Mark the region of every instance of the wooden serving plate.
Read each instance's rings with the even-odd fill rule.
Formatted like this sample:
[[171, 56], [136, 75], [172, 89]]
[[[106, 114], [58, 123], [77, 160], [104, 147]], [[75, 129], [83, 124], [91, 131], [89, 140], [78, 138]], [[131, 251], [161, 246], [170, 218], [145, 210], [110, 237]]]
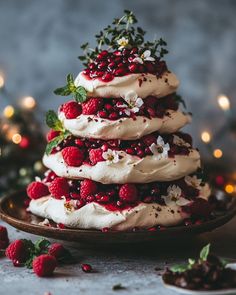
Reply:
[[236, 199], [232, 198], [227, 210], [220, 213], [217, 213], [215, 218], [200, 224], [188, 226], [181, 225], [181, 226], [170, 227], [163, 230], [152, 231], [142, 230], [126, 232], [115, 232], [113, 231], [103, 232], [96, 230], [70, 229], [58, 229], [55, 223], [51, 222], [51, 227], [39, 225], [38, 224], [43, 219], [26, 212], [24, 202], [27, 198], [25, 192], [20, 191], [7, 195], [0, 200], [0, 218], [17, 229], [37, 235], [55, 239], [91, 244], [114, 244], [135, 243], [156, 242], [172, 240], [175, 238], [184, 238], [202, 233], [211, 231], [218, 227], [219, 227], [228, 222], [236, 213]]

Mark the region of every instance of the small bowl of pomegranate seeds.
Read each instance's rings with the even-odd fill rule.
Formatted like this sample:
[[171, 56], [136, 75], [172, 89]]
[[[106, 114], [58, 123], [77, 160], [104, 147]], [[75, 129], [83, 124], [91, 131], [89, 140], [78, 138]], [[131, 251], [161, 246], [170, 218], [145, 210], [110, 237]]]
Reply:
[[168, 288], [181, 294], [224, 294], [236, 294], [236, 263], [228, 263], [224, 260], [210, 253], [210, 243], [201, 250], [199, 259], [189, 259], [187, 264], [181, 265], [176, 265], [170, 268], [167, 268], [162, 277], [165, 286]]

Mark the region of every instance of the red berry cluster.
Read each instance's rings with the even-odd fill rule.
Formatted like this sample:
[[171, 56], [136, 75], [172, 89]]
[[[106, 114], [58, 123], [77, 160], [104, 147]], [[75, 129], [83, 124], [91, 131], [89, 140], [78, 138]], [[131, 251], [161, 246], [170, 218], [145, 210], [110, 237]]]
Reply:
[[[68, 166], [72, 166], [77, 167], [83, 164], [95, 165], [97, 162], [104, 161], [102, 154], [109, 149], [123, 151], [131, 155], [137, 156], [141, 158], [145, 157], [152, 154], [150, 147], [152, 143], [156, 143], [159, 134], [156, 132], [145, 136], [140, 139], [136, 140], [109, 140], [107, 141], [98, 139], [86, 138], [77, 138], [73, 136], [69, 137], [59, 144], [57, 148], [53, 150], [53, 154], [57, 152], [62, 151], [62, 155], [64, 160]], [[174, 134], [165, 134], [161, 135], [166, 143], [168, 142], [170, 146], [169, 157], [173, 157], [176, 155], [188, 155], [191, 147], [182, 146], [174, 144], [173, 140], [174, 138]], [[190, 135], [180, 132], [174, 133], [192, 146], [192, 139]]]
[[[128, 117], [124, 110], [126, 109], [119, 107], [125, 104], [125, 101], [121, 98], [116, 99], [112, 98], [90, 98], [85, 102], [81, 104], [81, 105], [73, 101], [70, 101], [62, 105], [60, 109], [65, 115], [66, 119], [74, 119], [78, 117], [81, 113], [84, 115], [95, 115], [98, 117], [107, 119], [112, 120], [116, 120], [124, 117]], [[149, 118], [162, 118], [167, 112], [167, 110], [172, 110], [176, 111], [178, 109], [179, 105], [175, 98], [175, 94], [172, 94], [162, 98], [157, 98], [154, 96], [149, 96], [144, 99], [144, 104], [142, 105], [137, 113], [131, 113], [130, 117], [143, 116]], [[54, 137], [58, 135], [57, 133], [53, 134], [49, 133], [48, 135], [48, 139]], [[76, 107], [74, 107], [75, 103], [78, 107], [79, 111], [76, 111]], [[72, 106], [71, 111], [68, 111], [70, 105]]]
[[[55, 269], [59, 263], [70, 262], [72, 257], [69, 251], [65, 249], [63, 245], [58, 243], [51, 244], [45, 240], [40, 240], [41, 244], [36, 245], [29, 240], [24, 239], [20, 239], [11, 243], [7, 248], [5, 252], [6, 257], [8, 257], [12, 262], [15, 267], [22, 266], [32, 267], [35, 274], [40, 277], [47, 277], [52, 275]], [[48, 246], [44, 247], [44, 241], [45, 241], [47, 245]]]
[[113, 78], [118, 76], [122, 76], [133, 73], [149, 73], [157, 75], [162, 75], [167, 69], [166, 63], [157, 59], [153, 62], [148, 61], [144, 61], [143, 64], [138, 63], [133, 60], [139, 55], [138, 48], [134, 47], [135, 48], [129, 49], [117, 50], [113, 52], [108, 52], [106, 49], [99, 53], [94, 61], [88, 65], [88, 68], [83, 71], [84, 75], [91, 79], [99, 78], [101, 81], [106, 82], [113, 80]]
[[[68, 201], [72, 199], [77, 201], [77, 207], [79, 208], [90, 202], [97, 202], [106, 205], [110, 204], [114, 206], [114, 210], [117, 210], [117, 207], [122, 209], [126, 206], [135, 205], [139, 202], [164, 204], [161, 196], [167, 194], [167, 189], [169, 185], [176, 185], [181, 188], [183, 196], [187, 198], [194, 199], [199, 195], [199, 190], [187, 184], [183, 178], [172, 182], [155, 182], [147, 184], [116, 184], [118, 185], [110, 184], [102, 184], [89, 179], [84, 179], [83, 181], [77, 180], [73, 180], [57, 177], [50, 182], [47, 175], [43, 181], [44, 185], [48, 186], [50, 192], [55, 199], [60, 199], [64, 196]], [[111, 211], [113, 207], [109, 207]]]

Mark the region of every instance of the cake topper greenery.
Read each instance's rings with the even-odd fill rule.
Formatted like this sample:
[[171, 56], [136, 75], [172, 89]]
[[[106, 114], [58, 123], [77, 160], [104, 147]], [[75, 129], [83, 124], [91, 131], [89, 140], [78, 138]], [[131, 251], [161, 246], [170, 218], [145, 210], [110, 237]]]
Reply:
[[80, 47], [83, 51], [83, 55], [78, 57], [83, 63], [86, 66], [95, 59], [99, 52], [105, 47], [109, 50], [119, 50], [125, 48], [129, 49], [137, 46], [141, 54], [146, 50], [150, 50], [152, 55], [156, 56], [157, 58], [161, 58], [169, 52], [165, 48], [167, 44], [162, 38], [158, 39], [154, 39], [152, 42], [143, 40], [146, 33], [142, 28], [135, 25], [138, 22], [133, 12], [128, 10], [124, 10], [124, 15], [120, 18], [115, 18], [111, 25], [109, 25], [106, 27], [95, 36], [97, 44], [96, 48], [90, 48], [89, 43], [85, 43]]

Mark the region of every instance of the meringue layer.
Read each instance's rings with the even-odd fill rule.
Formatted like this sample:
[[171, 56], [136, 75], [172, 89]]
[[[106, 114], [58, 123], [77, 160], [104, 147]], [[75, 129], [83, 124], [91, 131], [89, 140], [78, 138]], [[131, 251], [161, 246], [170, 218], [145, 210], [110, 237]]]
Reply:
[[112, 139], [133, 140], [138, 139], [146, 135], [159, 130], [159, 133], [173, 133], [177, 131], [187, 124], [191, 122], [191, 116], [179, 111], [168, 110], [168, 115], [166, 115], [162, 118], [151, 118], [151, 119], [141, 116], [137, 116], [135, 119], [131, 118], [121, 118], [117, 120], [111, 120], [100, 118], [96, 116], [92, 115], [81, 115], [75, 119], [66, 119], [66, 118], [63, 112], [59, 112], [59, 119], [63, 124], [65, 128], [69, 131], [75, 136], [108, 140]]
[[171, 181], [176, 180], [194, 172], [200, 167], [200, 156], [197, 150], [192, 149], [188, 155], [177, 155], [172, 158], [159, 159], [155, 156], [148, 156], [141, 158], [127, 154], [124, 152], [119, 152], [120, 157], [123, 157], [116, 163], [108, 163], [105, 161], [99, 162], [93, 166], [86, 164], [76, 167], [68, 166], [64, 160], [61, 152], [56, 153], [48, 156], [45, 153], [43, 160], [44, 165], [55, 172], [58, 176], [67, 178], [78, 179], [87, 178], [105, 184], [118, 183], [116, 184], [133, 183], [147, 183], [157, 181]]
[[119, 77], [115, 77], [112, 81], [108, 82], [104, 82], [99, 79], [90, 79], [85, 75], [81, 72], [76, 78], [74, 82], [76, 87], [83, 86], [88, 92], [88, 97], [118, 98], [123, 97], [132, 89], [139, 97], [144, 98], [151, 95], [155, 96], [159, 98], [175, 92], [179, 85], [179, 81], [174, 73], [166, 71], [161, 77], [151, 74], [146, 74], [142, 73], [136, 74], [130, 74], [125, 76]]
[[[140, 203], [136, 206], [131, 208], [117, 211], [110, 211], [103, 206], [95, 202], [89, 203], [77, 210], [68, 210], [68, 206], [65, 206], [65, 200], [63, 199], [59, 200], [49, 196], [35, 200], [31, 200], [29, 207], [30, 212], [38, 216], [52, 220], [57, 223], [62, 223], [67, 227], [71, 228], [92, 229], [96, 229], [100, 230], [104, 228], [108, 228], [119, 231], [124, 231], [133, 229], [134, 227], [143, 228], [149, 228], [157, 225], [168, 226], [172, 226], [180, 224], [185, 219], [189, 217], [187, 213], [182, 211], [182, 208], [176, 204], [172, 204], [168, 206], [160, 205], [156, 203]], [[208, 185], [205, 185], [199, 197], [203, 198], [207, 200], [210, 194], [210, 190]]]

